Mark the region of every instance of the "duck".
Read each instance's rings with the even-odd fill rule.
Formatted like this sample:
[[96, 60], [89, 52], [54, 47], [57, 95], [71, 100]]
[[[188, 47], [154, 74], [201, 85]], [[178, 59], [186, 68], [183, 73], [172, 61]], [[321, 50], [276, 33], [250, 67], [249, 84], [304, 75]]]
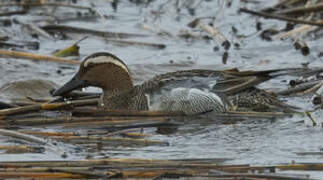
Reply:
[[146, 110], [175, 111], [179, 111], [189, 115], [200, 114], [208, 112], [222, 113], [234, 110], [248, 108], [254, 110], [268, 110], [273, 108], [280, 109], [285, 109], [290, 107], [271, 94], [254, 86], [269, 79], [269, 74], [275, 71], [263, 71], [261, 77], [259, 72], [254, 72], [248, 71], [240, 73], [235, 71], [221, 71], [201, 69], [182, 70], [158, 75], [138, 85], [134, 85], [130, 71], [126, 64], [118, 57], [108, 52], [97, 52], [86, 57], [82, 62], [77, 73], [67, 82], [59, 88], [52, 92], [52, 96], [63, 96], [74, 90], [90, 86], [102, 88], [102, 95], [99, 105], [106, 110], [133, 110], [137, 111]]

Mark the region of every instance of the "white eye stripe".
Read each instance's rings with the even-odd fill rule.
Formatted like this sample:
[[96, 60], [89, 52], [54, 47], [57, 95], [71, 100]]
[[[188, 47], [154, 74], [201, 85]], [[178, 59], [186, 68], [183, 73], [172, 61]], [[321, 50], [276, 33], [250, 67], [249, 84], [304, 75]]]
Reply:
[[85, 61], [83, 66], [86, 67], [90, 65], [90, 64], [94, 64], [109, 63], [115, 64], [115, 65], [120, 67], [126, 71], [128, 73], [129, 73], [127, 67], [121, 62], [117, 59], [114, 58], [110, 56], [96, 56], [98, 57], [90, 58]]

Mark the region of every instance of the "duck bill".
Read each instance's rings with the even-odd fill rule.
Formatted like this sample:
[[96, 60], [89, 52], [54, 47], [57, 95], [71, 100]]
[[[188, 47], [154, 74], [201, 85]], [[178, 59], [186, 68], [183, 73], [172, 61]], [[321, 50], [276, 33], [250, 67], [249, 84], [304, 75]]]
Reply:
[[53, 92], [52, 95], [55, 96], [62, 96], [76, 89], [81, 88], [86, 86], [86, 85], [85, 81], [81, 80], [78, 76], [76, 76], [73, 78], [61, 87]]

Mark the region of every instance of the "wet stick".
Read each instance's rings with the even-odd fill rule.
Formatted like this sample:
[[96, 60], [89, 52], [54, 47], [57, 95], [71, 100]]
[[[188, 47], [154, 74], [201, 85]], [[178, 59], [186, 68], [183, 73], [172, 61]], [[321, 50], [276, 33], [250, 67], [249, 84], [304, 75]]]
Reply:
[[72, 170], [89, 171], [93, 171], [93, 168], [91, 167], [34, 167], [24, 167], [19, 165], [19, 163], [15, 164], [17, 165], [13, 165], [10, 167], [3, 167], [3, 165], [0, 169], [0, 172], [52, 172], [53, 169], [58, 170], [63, 169], [68, 170]]
[[322, 79], [319, 83], [310, 88], [305, 90], [305, 91], [297, 93], [296, 95], [301, 96], [303, 96], [307, 94], [313, 94], [319, 89], [320, 89], [323, 84], [323, 80]]
[[323, 164], [317, 163], [312, 163], [314, 164], [309, 163], [307, 164], [294, 164], [286, 165], [282, 165], [274, 166], [277, 168], [281, 170], [311, 170], [309, 171], [313, 170], [316, 170], [323, 171]]
[[53, 137], [51, 138], [57, 140], [62, 141], [68, 143], [82, 144], [99, 143], [104, 144], [102, 145], [108, 144], [111, 146], [116, 146], [125, 145], [130, 146], [134, 145], [138, 146], [153, 146], [151, 145], [166, 146], [170, 144], [167, 142], [160, 141], [156, 140], [134, 139], [130, 138], [108, 137], [88, 136], [56, 136], [58, 137]]
[[167, 120], [163, 118], [154, 117], [156, 118], [146, 117], [126, 117], [122, 116], [120, 117], [116, 116], [96, 117], [72, 117], [66, 116], [68, 117], [43, 118], [24, 118], [18, 117], [20, 118], [11, 117], [8, 119], [3, 120], [5, 121], [0, 121], [0, 126], [18, 126], [16, 125], [25, 126], [34, 126], [51, 125], [58, 124], [63, 125], [67, 127], [78, 127], [101, 126], [105, 125], [106, 126], [111, 125], [109, 126], [116, 125], [130, 125], [136, 123], [160, 122], [164, 122]]
[[35, 135], [48, 136], [72, 136], [76, 135], [76, 133], [62, 132], [47, 132], [31, 131], [18, 131], [25, 134]]
[[304, 91], [305, 92], [309, 89], [313, 88], [314, 87], [318, 84], [319, 84], [321, 80], [317, 81], [317, 80], [315, 81], [305, 82], [301, 84], [296, 85], [295, 87], [289, 88], [288, 89], [277, 92], [275, 93], [278, 95], [287, 96], [296, 95], [296, 94], [300, 95], [304, 95]]
[[27, 27], [35, 33], [51, 40], [55, 40], [55, 38], [53, 37], [48, 33], [42, 29], [40, 28], [36, 25], [30, 22], [24, 22], [21, 20], [17, 18], [12, 19], [15, 21], [13, 22], [17, 22], [17, 23]]
[[301, 7], [291, 8], [275, 12], [278, 14], [289, 14], [287, 15], [295, 14], [299, 14], [303, 15], [305, 13], [318, 12], [322, 12], [323, 10], [323, 3], [319, 3], [319, 4], [304, 6], [306, 7]]
[[230, 174], [228, 173], [224, 173], [226, 174], [204, 175], [200, 177], [204, 177], [215, 178], [226, 179], [230, 178], [235, 179], [245, 179], [264, 180], [264, 179], [271, 180], [306, 180], [310, 179], [307, 177], [301, 178], [297, 177], [301, 175], [288, 175], [270, 174], [260, 174], [242, 173], [234, 173]]
[[13, 154], [30, 153], [42, 153], [44, 150], [44, 148], [40, 147], [34, 147], [21, 145], [17, 146], [11, 145], [13, 146], [0, 146], [0, 150], [4, 150], [6, 151], [5, 153], [9, 154]]
[[154, 165], [169, 165], [174, 164], [178, 165], [181, 163], [167, 160], [151, 159], [146, 159], [114, 158], [110, 158], [108, 159], [92, 159], [76, 161], [72, 160], [72, 161], [26, 161], [3, 162], [0, 162], [0, 166], [3, 167], [21, 167], [25, 166], [34, 167], [87, 167], [91, 166], [110, 165], [137, 165], [141, 166]]
[[2, 56], [14, 58], [28, 59], [32, 60], [43, 61], [54, 62], [58, 63], [71, 64], [79, 65], [81, 62], [73, 60], [69, 60], [61, 58], [50, 56], [41, 55], [29, 53], [16, 51], [11, 51], [0, 49], [0, 56]]
[[117, 120], [103, 120], [99, 121], [95, 118], [94, 117], [92, 121], [82, 122], [68, 122], [61, 124], [65, 127], [103, 127], [108, 131], [117, 131], [121, 129], [131, 129], [136, 128], [153, 127], [157, 127], [162, 125], [166, 126], [167, 125], [172, 125], [171, 123], [167, 123], [168, 121], [167, 119], [161, 118], [156, 118], [152, 119], [147, 117], [145, 118], [141, 118], [130, 120], [121, 120], [123, 119]]
[[0, 17], [5, 16], [20, 15], [22, 15], [28, 13], [24, 10], [17, 10], [19, 11], [14, 11], [2, 13], [0, 13]]
[[37, 143], [42, 145], [47, 144], [47, 141], [41, 138], [36, 137], [31, 135], [29, 135], [22, 133], [14, 131], [2, 129], [0, 129], [0, 134], [4, 136], [7, 136], [15, 138], [20, 139], [31, 142]]
[[92, 35], [103, 37], [123, 38], [134, 37], [144, 37], [148, 35], [139, 34], [125, 33], [112, 32], [95, 30], [91, 29], [75, 27], [71, 26], [61, 25], [47, 25], [40, 28], [44, 29], [46, 31], [63, 32], [70, 33], [74, 33]]
[[206, 32], [216, 41], [218, 45], [223, 47], [225, 50], [225, 51], [229, 50], [229, 49], [231, 45], [229, 41], [227, 39], [217, 27], [209, 26], [211, 25], [206, 24], [199, 19], [195, 19], [197, 20], [192, 21], [188, 26], [193, 28], [197, 26], [201, 28], [202, 30]]
[[66, 173], [62, 173], [42, 172], [0, 172], [0, 178], [26, 178], [31, 179], [29, 178], [35, 179], [33, 178], [40, 179], [56, 179], [71, 178], [75, 179], [76, 178], [86, 178], [85, 176], [77, 174]]
[[[310, 25], [303, 25], [301, 26], [296, 28], [292, 30], [287, 32], [281, 33], [278, 35], [274, 36], [274, 39], [283, 39], [296, 37], [302, 35], [300, 34], [305, 34], [309, 32], [314, 30], [316, 27], [317, 29], [317, 27]], [[318, 22], [323, 22], [323, 20], [319, 20]]]
[[212, 160], [208, 161], [197, 161], [194, 159], [187, 159], [183, 161], [173, 160], [149, 159], [141, 159], [119, 158], [110, 158], [108, 159], [94, 159], [75, 161], [32, 161], [0, 162], [0, 166], [4, 168], [15, 167], [61, 167], [72, 168], [83, 167], [100, 166], [104, 166], [107, 168], [111, 167], [116, 168], [135, 168], [133, 167], [141, 168], [139, 167], [146, 168], [161, 168], [165, 167], [170, 168], [189, 168], [212, 169], [221, 169], [225, 170], [226, 169], [230, 170], [233, 168], [246, 168], [250, 165], [218, 165], [214, 162]]
[[239, 8], [241, 9], [238, 11], [254, 15], [260, 16], [266, 18], [276, 19], [286, 21], [295, 23], [300, 24], [305, 24], [312, 25], [316, 26], [323, 27], [323, 23], [319, 21], [312, 21], [302, 20], [294, 18], [292, 18], [284, 16], [273, 14], [263, 12], [259, 12], [243, 8]]
[[138, 46], [142, 46], [151, 47], [157, 49], [165, 49], [166, 47], [166, 45], [165, 44], [149, 43], [144, 42], [130, 41], [123, 40], [111, 39], [106, 39], [106, 41], [119, 44], [127, 45]]
[[0, 116], [5, 116], [19, 114], [28, 113], [37, 111], [42, 110], [58, 110], [56, 109], [78, 106], [93, 105], [97, 105], [98, 103], [98, 99], [89, 99], [85, 100], [80, 100], [68, 101], [60, 103], [44, 103], [35, 105], [31, 105], [20, 107], [11, 108], [7, 109], [0, 110]]
[[75, 116], [119, 116], [132, 116], [151, 117], [157, 117], [176, 116], [183, 116], [185, 115], [181, 112], [175, 111], [166, 112], [168, 111], [142, 111], [122, 110], [114, 110], [94, 109], [87, 109], [83, 108], [85, 109], [76, 109], [72, 111], [72, 114]]
[[61, 3], [0, 3], [0, 7], [15, 6], [51, 6], [64, 7], [68, 7], [78, 9], [84, 9], [94, 12], [96, 12], [92, 9], [94, 8], [89, 7], [76, 5]]

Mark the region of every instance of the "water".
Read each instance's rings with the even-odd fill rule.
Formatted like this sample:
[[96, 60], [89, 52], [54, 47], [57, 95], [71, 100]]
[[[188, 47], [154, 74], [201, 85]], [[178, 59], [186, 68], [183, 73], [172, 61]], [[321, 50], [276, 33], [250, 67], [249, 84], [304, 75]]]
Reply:
[[[71, 21], [64, 24], [106, 31], [134, 33], [149, 35], [145, 37], [134, 37], [126, 40], [166, 44], [166, 49], [161, 50], [149, 47], [120, 45], [107, 41], [103, 38], [91, 36], [79, 44], [80, 48], [81, 58], [98, 51], [107, 51], [116, 55], [128, 65], [137, 84], [160, 73], [177, 70], [197, 68], [219, 69], [227, 69], [237, 67], [243, 70], [259, 70], [290, 67], [302, 67], [302, 63], [309, 63], [310, 67], [322, 67], [322, 58], [318, 56], [321, 45], [318, 39], [310, 37], [305, 38], [312, 52], [309, 56], [304, 56], [293, 48], [292, 40], [278, 41], [264, 41], [259, 37], [260, 33], [256, 31], [256, 22], [262, 22], [264, 29], [269, 28], [281, 29], [285, 27], [285, 22], [273, 20], [266, 20], [237, 12], [240, 7], [259, 9], [273, 5], [276, 1], [262, 1], [258, 4], [233, 1], [231, 8], [221, 8], [225, 1], [204, 1], [196, 5], [195, 16], [190, 15], [185, 7], [185, 1], [180, 1], [180, 12], [176, 12], [175, 1], [169, 1], [157, 0], [148, 5], [136, 5], [127, 1], [120, 1], [117, 12], [114, 12], [107, 1], [99, 0], [94, 3], [96, 9], [100, 14], [113, 16], [113, 18], [90, 21]], [[211, 124], [203, 125], [204, 120], [200, 120], [200, 123], [188, 123], [180, 128], [175, 134], [167, 135], [154, 135], [152, 139], [167, 141], [171, 145], [163, 147], [155, 146], [140, 148], [111, 149], [100, 153], [106, 156], [140, 158], [165, 158], [169, 159], [184, 158], [229, 158], [228, 164], [273, 165], [295, 161], [297, 163], [306, 162], [310, 163], [321, 162], [322, 156], [313, 155], [305, 156], [298, 156], [296, 152], [323, 151], [322, 143], [323, 133], [321, 127], [313, 127], [309, 119], [299, 114], [291, 118], [280, 118], [273, 120], [254, 120], [225, 125], [221, 124]], [[71, 78], [78, 68], [77, 66], [17, 59], [3, 58], [0, 62], [0, 85], [17, 80], [38, 79], [50, 80], [61, 85]], [[197, 39], [186, 40], [177, 36], [181, 30], [190, 30], [186, 25], [197, 17], [215, 17], [213, 24], [218, 27], [232, 44], [229, 50], [229, 58], [227, 64], [222, 63], [223, 49], [212, 51], [217, 44], [214, 40]], [[42, 37], [39, 40], [41, 45], [39, 50], [32, 52], [42, 54], [48, 54], [59, 48], [66, 47], [74, 43], [77, 39], [81, 39], [84, 35], [71, 35], [74, 39], [52, 41]], [[273, 90], [284, 89], [292, 77], [282, 77], [267, 82], [260, 87]], [[311, 97], [300, 97], [287, 99], [289, 103], [307, 109], [312, 109]], [[49, 150], [49, 154], [24, 154], [23, 159], [63, 159], [60, 154], [52, 154]], [[10, 31], [14, 26], [0, 30], [11, 35], [19, 34], [16, 39], [32, 40], [27, 31]], [[21, 159], [19, 155], [0, 154], [0, 161]], [[82, 159], [86, 153], [72, 152], [66, 159]], [[312, 116], [321, 123], [321, 112], [316, 112]], [[323, 174], [318, 173], [304, 172], [319, 177]], [[81, 5], [89, 5], [87, 1], [79, 1]], [[234, 48], [233, 43], [239, 43], [239, 48]], [[232, 31], [233, 26], [237, 29], [237, 34]], [[157, 35], [162, 32], [167, 32], [168, 35]], [[196, 28], [194, 33], [200, 33]], [[36, 18], [33, 16], [27, 17], [31, 19]], [[62, 11], [74, 11], [70, 10], [62, 9]], [[149, 27], [150, 31], [143, 27]], [[6, 137], [0, 137], [2, 141]]]

